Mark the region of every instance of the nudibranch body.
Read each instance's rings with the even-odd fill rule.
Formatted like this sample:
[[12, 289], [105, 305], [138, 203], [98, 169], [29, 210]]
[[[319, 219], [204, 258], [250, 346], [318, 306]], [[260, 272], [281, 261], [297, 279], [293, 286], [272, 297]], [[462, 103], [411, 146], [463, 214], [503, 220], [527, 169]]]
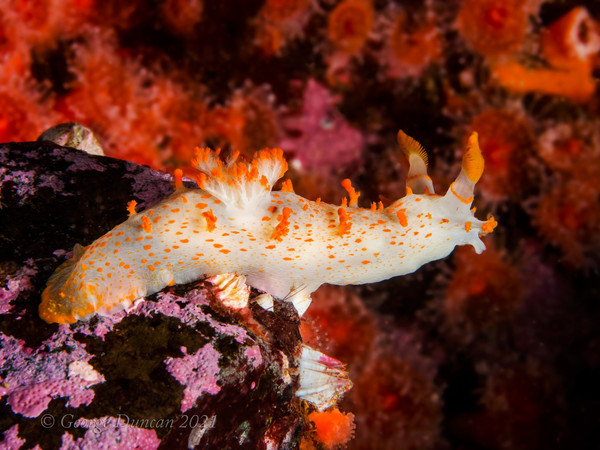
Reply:
[[410, 162], [407, 195], [385, 208], [381, 205], [366, 209], [357, 206], [358, 195], [346, 179], [343, 183], [349, 194], [349, 201], [339, 206], [308, 200], [292, 192], [291, 183], [286, 180], [281, 191], [271, 191], [271, 187], [288, 169], [280, 149], [258, 151], [251, 163], [238, 161], [235, 155], [227, 164], [220, 160], [217, 152], [197, 148], [194, 163], [201, 173], [198, 179], [199, 189], [185, 189], [179, 182], [175, 194], [146, 210], [133, 214], [124, 222], [85, 248], [77, 246], [72, 257], [56, 270], [43, 293], [40, 314], [47, 322], [70, 323], [97, 314], [107, 315], [131, 305], [134, 300], [159, 291], [169, 285], [185, 283], [223, 273], [234, 272], [245, 276], [248, 284], [275, 297], [291, 301], [301, 316], [310, 304], [310, 294], [324, 283], [340, 285], [370, 283], [413, 272], [427, 262], [445, 257], [458, 245], [471, 244], [479, 254], [485, 247], [479, 236], [491, 231], [495, 225], [493, 217], [484, 222], [476, 219], [470, 208], [474, 187], [483, 170], [483, 161], [475, 133], [470, 139], [459, 176], [444, 196], [434, 195], [431, 181], [426, 172], [426, 154], [418, 143], [400, 131], [398, 139]]

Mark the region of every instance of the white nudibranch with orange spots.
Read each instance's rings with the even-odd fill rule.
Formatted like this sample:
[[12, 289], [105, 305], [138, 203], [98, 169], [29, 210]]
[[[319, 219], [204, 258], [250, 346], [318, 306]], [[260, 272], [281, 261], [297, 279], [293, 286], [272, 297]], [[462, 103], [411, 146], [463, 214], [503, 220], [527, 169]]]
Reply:
[[136, 213], [133, 203], [129, 208], [132, 216], [87, 247], [76, 246], [72, 258], [61, 265], [51, 277], [42, 295], [39, 315], [48, 322], [69, 323], [98, 314], [107, 315], [129, 306], [136, 300], [174, 284], [181, 284], [224, 273], [235, 273], [245, 276], [247, 284], [278, 298], [291, 301], [301, 316], [309, 306], [312, 294], [323, 282], [338, 285], [370, 283], [413, 272], [425, 263], [445, 257], [458, 245], [472, 245], [478, 253], [486, 249], [479, 236], [492, 231], [496, 224], [492, 216], [486, 222], [476, 219], [471, 208], [475, 184], [482, 174], [484, 163], [475, 132], [470, 138], [459, 175], [444, 196], [436, 195], [426, 169], [427, 157], [420, 144], [400, 131], [397, 139], [410, 163], [406, 195], [385, 208], [381, 203], [368, 209], [357, 207], [358, 196], [347, 179], [343, 183], [350, 196], [339, 206], [308, 200], [295, 194], [288, 179], [280, 192], [270, 190], [288, 168], [280, 149], [258, 151], [251, 163], [241, 162], [235, 154], [226, 164], [219, 158], [219, 154], [208, 149], [197, 149], [193, 163], [201, 173], [198, 179], [199, 189], [185, 189], [179, 180], [175, 194], [146, 210]]

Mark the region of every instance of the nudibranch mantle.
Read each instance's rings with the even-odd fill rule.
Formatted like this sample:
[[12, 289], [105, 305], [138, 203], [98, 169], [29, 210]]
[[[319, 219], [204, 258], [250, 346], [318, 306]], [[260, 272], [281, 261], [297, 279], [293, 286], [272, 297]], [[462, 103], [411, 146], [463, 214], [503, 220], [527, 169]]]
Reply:
[[459, 176], [444, 196], [435, 195], [426, 170], [427, 155], [417, 142], [400, 131], [398, 140], [410, 162], [406, 196], [385, 208], [381, 205], [366, 209], [357, 206], [358, 195], [346, 179], [343, 184], [349, 193], [350, 201], [338, 206], [306, 199], [292, 192], [291, 183], [285, 182], [283, 191], [271, 191], [272, 186], [287, 171], [287, 164], [280, 149], [258, 151], [251, 163], [241, 162], [236, 154], [226, 163], [220, 160], [218, 152], [198, 148], [193, 163], [199, 171], [198, 189], [185, 189], [179, 180], [175, 193], [147, 210], [135, 213], [134, 204], [129, 207], [132, 216], [87, 247], [76, 246], [72, 257], [61, 265], [50, 278], [42, 296], [39, 315], [47, 322], [71, 323], [95, 314], [108, 315], [130, 306], [136, 300], [174, 284], [181, 284], [224, 273], [234, 272], [245, 276], [248, 284], [273, 296], [293, 302], [301, 316], [311, 302], [310, 294], [324, 283], [339, 285], [370, 283], [413, 272], [425, 263], [445, 257], [458, 245], [471, 244], [479, 254], [485, 247], [479, 236], [492, 231], [496, 223], [493, 218], [483, 221], [476, 219], [470, 208], [475, 184], [483, 172], [483, 159], [474, 133], [470, 140]]

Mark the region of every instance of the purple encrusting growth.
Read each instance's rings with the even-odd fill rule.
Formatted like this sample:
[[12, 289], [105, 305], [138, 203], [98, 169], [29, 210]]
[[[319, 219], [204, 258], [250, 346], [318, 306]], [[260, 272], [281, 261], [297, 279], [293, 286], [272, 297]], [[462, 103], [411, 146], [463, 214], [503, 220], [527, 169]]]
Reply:
[[204, 392], [211, 394], [215, 394], [219, 392], [220, 388], [217, 384], [219, 377], [219, 370], [218, 362], [221, 355], [211, 345], [207, 344], [193, 354], [188, 355], [185, 346], [180, 349], [186, 355], [182, 358], [166, 358], [165, 364], [169, 373], [183, 385], [185, 386], [184, 395], [181, 406], [181, 411], [185, 412], [193, 406], [197, 398], [201, 396]]
[[16, 193], [20, 198], [21, 203], [25, 201], [29, 197], [35, 194], [36, 190], [34, 181], [35, 175], [35, 171], [12, 171], [4, 167], [0, 167], [0, 185], [4, 184], [7, 181], [11, 181], [18, 186]]
[[37, 274], [37, 270], [34, 268], [34, 263], [32, 259], [25, 261], [25, 265], [23, 265], [15, 274], [6, 276], [6, 288], [0, 288], [0, 314], [4, 314], [10, 312], [14, 306], [12, 302], [19, 296], [21, 292], [32, 290], [33, 288], [31, 281], [33, 277]]
[[[95, 171], [102, 172], [106, 170], [104, 165], [97, 163], [93, 158], [89, 158], [86, 153], [84, 158], [84, 152], [80, 152], [79, 154], [73, 153], [68, 153], [63, 156], [65, 161], [74, 162], [65, 170], [70, 171], [92, 170]], [[58, 149], [54, 151], [62, 152], [62, 149]]]
[[92, 369], [87, 362], [92, 356], [86, 352], [83, 345], [75, 340], [67, 331], [68, 327], [60, 326], [59, 331], [35, 350], [25, 347], [24, 342], [0, 333], [0, 356], [2, 373], [7, 373], [1, 381], [0, 396], [7, 396], [7, 402], [13, 411], [26, 417], [37, 417], [46, 409], [53, 398], [68, 397], [67, 406], [74, 407], [90, 404], [94, 397], [94, 391], [89, 387], [104, 381], [103, 377]]
[[299, 135], [298, 137], [287, 137], [279, 142], [279, 146], [286, 152], [293, 152], [292, 166], [297, 160], [303, 170], [328, 170], [332, 168], [348, 166], [358, 161], [365, 146], [363, 135], [357, 130], [351, 127], [336, 108], [339, 98], [331, 94], [328, 90], [313, 79], [309, 79], [304, 92], [302, 109], [298, 115], [287, 117], [283, 122], [284, 128]]
[[253, 362], [254, 367], [256, 367], [260, 366], [263, 362], [262, 354], [261, 353], [259, 345], [255, 345], [251, 347], [247, 347], [244, 352], [246, 357], [248, 358], [248, 360]]
[[3, 439], [0, 443], [0, 448], [12, 449], [16, 449], [20, 448], [26, 441], [18, 437], [18, 423], [3, 432]]
[[75, 440], [69, 433], [65, 433], [62, 437], [62, 441], [61, 450], [79, 450], [83, 449], [106, 450], [117, 448], [128, 449], [140, 449], [149, 450], [158, 448], [160, 441], [157, 436], [155, 431], [138, 427], [126, 420], [107, 416], [87, 421], [80, 421], [77, 423], [87, 429], [83, 437]]
[[54, 190], [62, 190], [64, 187], [64, 183], [54, 175], [40, 174], [36, 173], [36, 171], [11, 171], [6, 168], [0, 168], [0, 185], [6, 181], [11, 181], [19, 186], [16, 193], [21, 199], [21, 203], [29, 197], [34, 195], [37, 190], [42, 187], [48, 187]]
[[[134, 169], [139, 166], [132, 163], [127, 163], [128, 172], [124, 176], [125, 179], [132, 179], [131, 186], [134, 196], [141, 200], [137, 208], [148, 208], [163, 199], [167, 197], [173, 193], [173, 179], [171, 175], [164, 173], [148, 169], [147, 171], [137, 172]], [[164, 183], [157, 183], [157, 179], [164, 181]]]
[[157, 312], [168, 316], [177, 318], [187, 325], [193, 326], [200, 322], [206, 322], [218, 332], [224, 334], [235, 336], [235, 340], [241, 344], [251, 339], [243, 328], [235, 325], [226, 325], [213, 319], [212, 316], [203, 312], [201, 306], [209, 306], [209, 301], [205, 294], [200, 290], [192, 290], [184, 295], [186, 301], [185, 306], [181, 307], [177, 302], [178, 297], [170, 293], [159, 293], [157, 296], [158, 302], [153, 302], [143, 301], [138, 303], [137, 307], [132, 308], [132, 312], [148, 316], [153, 313]]

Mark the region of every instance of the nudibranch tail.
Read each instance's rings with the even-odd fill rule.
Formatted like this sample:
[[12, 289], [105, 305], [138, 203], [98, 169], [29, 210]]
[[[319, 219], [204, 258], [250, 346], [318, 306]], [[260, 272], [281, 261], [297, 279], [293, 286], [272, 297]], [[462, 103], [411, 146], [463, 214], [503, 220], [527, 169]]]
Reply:
[[434, 189], [431, 179], [428, 175], [427, 170], [428, 159], [427, 154], [419, 142], [407, 135], [400, 129], [397, 135], [397, 140], [400, 147], [409, 161], [410, 167], [408, 172], [406, 185], [414, 194], [434, 194]]
[[[84, 293], [84, 289], [73, 289], [79, 280], [75, 277], [76, 267], [81, 257], [84, 253], [84, 247], [76, 244], [73, 252], [73, 256], [58, 267], [49, 279], [46, 287], [42, 294], [42, 301], [39, 307], [39, 313], [41, 318], [49, 323], [73, 323], [80, 318], [94, 312], [94, 305], [90, 303], [88, 295], [76, 295], [79, 293]], [[91, 293], [95, 290], [93, 286], [89, 285], [85, 289], [86, 294]]]

